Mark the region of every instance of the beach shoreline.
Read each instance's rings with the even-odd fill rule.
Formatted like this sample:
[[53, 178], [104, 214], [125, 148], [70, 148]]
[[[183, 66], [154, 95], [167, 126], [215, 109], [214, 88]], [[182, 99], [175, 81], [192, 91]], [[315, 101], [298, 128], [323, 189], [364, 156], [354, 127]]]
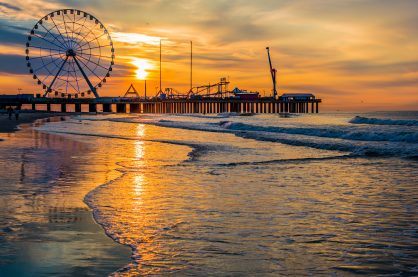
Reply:
[[[115, 241], [105, 233], [104, 229], [94, 218], [92, 209], [84, 202], [85, 195], [76, 200], [84, 203], [84, 207], [56, 209], [43, 214], [49, 220], [41, 222], [22, 222], [10, 220], [5, 220], [6, 216], [2, 216], [6, 224], [0, 231], [4, 239], [0, 241], [0, 245], [6, 246], [7, 251], [3, 252], [0, 265], [0, 274], [5, 276], [18, 275], [24, 276], [29, 272], [40, 275], [61, 273], [65, 275], [110, 275], [130, 262], [131, 248]], [[7, 114], [0, 114], [0, 131], [5, 139], [0, 139], [2, 145], [9, 143], [18, 142], [19, 136], [23, 135], [28, 132], [29, 126], [50, 118], [68, 116], [67, 114], [55, 113], [22, 112], [18, 121], [13, 117], [10, 121]], [[50, 180], [44, 183], [45, 191], [50, 183], [55, 180]], [[1, 150], [8, 149], [4, 145]], [[94, 189], [101, 184], [95, 184]], [[34, 195], [40, 193], [34, 191]], [[42, 257], [39, 261], [36, 257]]]
[[33, 112], [29, 112], [23, 111], [19, 113], [19, 120], [16, 120], [14, 115], [12, 115], [12, 117], [9, 121], [7, 113], [0, 113], [0, 133], [10, 133], [19, 130], [19, 125], [24, 124], [29, 124], [34, 123], [37, 119], [42, 119], [64, 115], [60, 113]]

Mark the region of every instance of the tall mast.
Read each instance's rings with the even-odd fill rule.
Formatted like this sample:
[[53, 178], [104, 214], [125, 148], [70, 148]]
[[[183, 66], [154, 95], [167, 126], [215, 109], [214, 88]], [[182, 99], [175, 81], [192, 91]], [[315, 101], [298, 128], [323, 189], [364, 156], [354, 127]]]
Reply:
[[161, 71], [161, 55], [162, 57], [161, 50], [161, 38], [160, 40], [160, 59], [159, 63], [160, 69], [160, 81], [159, 79], [160, 83], [160, 87], [159, 92], [162, 92], [162, 86]]
[[190, 55], [190, 91], [192, 91], [192, 76], [193, 78], [192, 72], [193, 66], [192, 68], [193, 64], [193, 52], [192, 41], [190, 41], [190, 52], [191, 50]]
[[145, 78], [144, 83], [144, 98], [147, 99], [147, 83]]

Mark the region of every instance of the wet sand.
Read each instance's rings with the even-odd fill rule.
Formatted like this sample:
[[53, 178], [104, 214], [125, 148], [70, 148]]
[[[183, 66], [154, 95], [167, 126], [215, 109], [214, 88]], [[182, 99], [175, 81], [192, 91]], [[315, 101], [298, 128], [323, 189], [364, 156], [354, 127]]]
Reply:
[[59, 115], [59, 114], [48, 113], [38, 112], [21, 112], [19, 116], [19, 120], [16, 120], [14, 115], [13, 115], [11, 120], [10, 121], [7, 113], [0, 113], [0, 133], [14, 132], [14, 131], [18, 130], [18, 125], [20, 124], [31, 123], [38, 119], [41, 119]]
[[[54, 148], [59, 150], [68, 146], [69, 150], [63, 150], [74, 155], [85, 150], [80, 146], [75, 147], [70, 140], [49, 135], [41, 140], [48, 142], [46, 147], [33, 147], [33, 145], [23, 145], [25, 141], [35, 140], [39, 135], [36, 131], [30, 130], [27, 126], [39, 119], [62, 115], [55, 113], [22, 113], [19, 121], [8, 119], [8, 115], [0, 114], [0, 133], [10, 132], [0, 136], [0, 154], [3, 158], [0, 162], [1, 195], [0, 204], [0, 276], [34, 276], [45, 275], [84, 276], [88, 275], [103, 276], [110, 274], [130, 262], [131, 251], [129, 247], [117, 243], [107, 236], [102, 227], [94, 221], [91, 209], [83, 203], [85, 194], [90, 190], [101, 184], [99, 179], [83, 180], [87, 185], [66, 189], [63, 185], [71, 187], [71, 183], [59, 179], [65, 178], [50, 173], [56, 168], [36, 167], [35, 171], [43, 176], [41, 179], [34, 179], [30, 176], [32, 169], [31, 159], [42, 159], [41, 155], [45, 148], [53, 154]], [[77, 168], [71, 167], [72, 161], [68, 155], [68, 161], [64, 159], [57, 167], [62, 175], [73, 175], [77, 177]], [[20, 132], [10, 133], [18, 130], [18, 124], [22, 124]], [[52, 160], [51, 165], [56, 161]], [[61, 203], [66, 201], [70, 203]]]

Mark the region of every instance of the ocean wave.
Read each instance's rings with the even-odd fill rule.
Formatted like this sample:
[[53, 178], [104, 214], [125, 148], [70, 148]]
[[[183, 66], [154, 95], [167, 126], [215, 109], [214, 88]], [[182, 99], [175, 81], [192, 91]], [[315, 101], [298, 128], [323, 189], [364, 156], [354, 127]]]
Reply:
[[228, 130], [243, 131], [254, 131], [278, 133], [295, 134], [311, 136], [317, 137], [336, 138], [351, 140], [368, 141], [386, 141], [401, 142], [418, 143], [418, 132], [408, 131], [390, 131], [386, 132], [366, 130], [355, 130], [351, 127], [347, 127], [343, 126], [323, 128], [315, 127], [317, 128], [297, 127], [283, 127], [263, 126], [227, 121], [220, 122], [220, 126]]
[[[371, 135], [370, 132], [364, 132], [360, 134], [343, 135], [343, 131], [336, 131], [332, 137], [332, 132], [327, 133], [327, 129], [320, 131], [314, 128], [304, 128], [304, 130], [297, 130], [298, 128], [291, 128], [287, 127], [288, 132], [272, 132], [272, 128], [283, 129], [287, 129], [282, 127], [266, 127], [227, 121], [223, 121], [217, 124], [211, 123], [201, 124], [203, 123], [180, 122], [165, 120], [162, 122], [156, 122], [155, 125], [159, 126], [192, 130], [197, 130], [209, 132], [223, 132], [232, 133], [239, 137], [263, 141], [276, 142], [289, 145], [307, 147], [325, 150], [340, 151], [362, 156], [393, 156], [409, 158], [416, 158], [418, 150], [418, 144], [412, 143], [417, 141], [417, 133], [413, 133], [408, 139], [402, 138], [406, 134], [400, 134], [395, 140], [392, 133], [388, 133], [383, 136], [381, 132]], [[362, 141], [359, 136], [366, 136]], [[386, 141], [382, 139], [386, 137]]]
[[404, 120], [396, 119], [398, 120], [392, 119], [388, 119], [370, 118], [358, 116], [355, 116], [354, 118], [349, 121], [349, 123], [356, 124], [360, 124], [381, 125], [392, 125], [413, 126], [418, 126], [418, 120], [410, 120], [402, 119]]
[[371, 157], [386, 156], [391, 156], [416, 159], [418, 150], [418, 145], [409, 143], [391, 142], [374, 142], [352, 141], [343, 139], [325, 138], [318, 138], [301, 135], [293, 135], [276, 133], [260, 132], [246, 131], [236, 132], [236, 135], [245, 138], [263, 141], [276, 142], [284, 144], [314, 148], [324, 150], [340, 151], [350, 153], [357, 156], [367, 156]]
[[196, 122], [169, 120], [160, 118], [156, 120], [143, 120], [136, 118], [110, 119], [108, 121], [119, 121], [117, 122], [148, 124], [164, 127], [209, 132], [231, 133], [243, 138], [280, 143], [289, 145], [307, 147], [325, 150], [339, 151], [361, 156], [391, 156], [416, 159], [418, 151], [418, 133], [413, 131], [379, 130], [362, 129], [358, 128], [354, 130], [352, 126], [329, 126], [328, 128], [320, 127], [286, 127], [262, 126], [230, 121], [210, 122]]

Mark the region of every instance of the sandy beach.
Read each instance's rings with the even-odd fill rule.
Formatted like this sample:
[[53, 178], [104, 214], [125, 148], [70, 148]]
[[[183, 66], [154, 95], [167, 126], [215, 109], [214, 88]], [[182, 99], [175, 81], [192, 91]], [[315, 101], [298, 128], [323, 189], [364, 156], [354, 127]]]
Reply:
[[37, 120], [54, 116], [58, 116], [59, 114], [48, 113], [38, 112], [21, 112], [19, 115], [19, 120], [16, 120], [14, 115], [13, 115], [11, 120], [9, 120], [8, 115], [7, 113], [0, 113], [0, 133], [14, 132], [14, 131], [18, 130], [18, 125], [20, 124], [31, 123]]
[[[85, 185], [75, 185], [71, 188], [63, 188], [60, 181], [55, 174], [51, 174], [56, 168], [33, 167], [32, 154], [36, 157], [44, 155], [44, 144], [54, 151], [48, 153], [49, 158], [55, 161], [61, 175], [68, 175], [77, 176], [76, 169], [54, 157], [58, 152], [65, 156], [70, 153], [77, 156], [77, 151], [86, 150], [84, 146], [72, 143], [67, 153], [65, 148], [73, 142], [67, 140], [63, 140], [50, 135], [41, 137], [40, 146], [35, 143], [40, 135], [29, 127], [30, 123], [55, 116], [61, 117], [61, 114], [37, 113], [21, 113], [19, 121], [9, 120], [6, 114], [0, 114], [0, 137], [0, 152], [2, 157], [0, 165], [3, 169], [0, 202], [0, 243], [2, 251], [0, 251], [0, 276], [35, 276], [53, 274], [69, 276], [84, 276], [88, 275], [103, 276], [110, 274], [130, 261], [131, 251], [129, 247], [118, 244], [108, 237], [101, 226], [94, 221], [91, 210], [84, 202], [84, 196], [102, 182], [93, 178], [86, 180]], [[33, 170], [43, 177], [38, 179], [31, 176]]]

